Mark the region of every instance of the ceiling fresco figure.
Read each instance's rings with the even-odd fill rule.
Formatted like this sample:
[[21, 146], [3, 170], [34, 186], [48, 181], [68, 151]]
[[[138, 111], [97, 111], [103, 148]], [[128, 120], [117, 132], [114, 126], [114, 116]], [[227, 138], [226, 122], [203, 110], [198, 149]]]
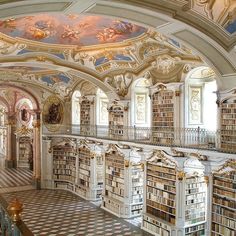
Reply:
[[70, 15], [72, 14], [67, 15], [56, 13], [49, 14], [48, 12], [43, 14], [39, 14], [32, 16], [27, 16], [16, 18], [11, 18], [0, 21], [0, 32], [8, 35], [14, 38], [17, 37], [46, 43], [57, 44], [70, 44], [81, 46], [88, 46], [98, 44], [112, 43], [121, 42], [130, 38], [133, 38], [143, 34], [147, 29], [143, 27], [124, 21], [111, 19], [107, 17], [97, 16]]

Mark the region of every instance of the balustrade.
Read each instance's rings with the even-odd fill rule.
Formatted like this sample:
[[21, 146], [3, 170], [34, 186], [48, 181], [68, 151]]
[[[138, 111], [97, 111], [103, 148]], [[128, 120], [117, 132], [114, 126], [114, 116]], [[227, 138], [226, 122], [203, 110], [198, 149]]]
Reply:
[[[221, 133], [225, 131], [222, 130], [212, 131], [200, 128], [174, 128], [171, 130], [164, 131], [166, 130], [162, 127], [149, 128], [147, 127], [122, 127], [123, 132], [116, 135], [109, 132], [110, 127], [106, 126], [92, 125], [69, 125], [67, 126], [61, 126], [61, 129], [53, 133], [54, 134], [82, 136], [113, 140], [122, 141], [126, 141], [153, 145], [164, 146], [184, 147], [189, 148], [194, 148], [199, 149], [220, 151], [221, 152], [236, 153], [236, 152], [233, 148], [227, 148], [221, 147]], [[52, 134], [44, 126], [43, 133], [44, 135], [48, 135]], [[80, 131], [85, 129], [90, 131], [85, 134]], [[159, 131], [161, 138], [157, 139]], [[155, 131], [155, 139], [152, 137]], [[230, 146], [230, 139], [228, 142], [228, 147]], [[232, 143], [233, 146], [233, 140]]]

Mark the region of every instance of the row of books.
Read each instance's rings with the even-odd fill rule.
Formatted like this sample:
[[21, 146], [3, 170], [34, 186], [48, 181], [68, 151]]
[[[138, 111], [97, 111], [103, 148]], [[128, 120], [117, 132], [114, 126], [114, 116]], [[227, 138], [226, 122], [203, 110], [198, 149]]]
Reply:
[[69, 164], [64, 163], [66, 164], [61, 164], [53, 163], [53, 169], [75, 169], [75, 165], [71, 164], [73, 165]]
[[231, 209], [231, 210], [227, 208], [221, 207], [223, 206], [215, 205], [213, 204], [212, 208], [212, 212], [215, 213], [225, 216], [229, 218], [236, 219], [236, 213], [235, 209]]
[[154, 184], [158, 186], [158, 185], [163, 186], [163, 185], [167, 185], [172, 186], [175, 190], [175, 186], [176, 182], [175, 179], [173, 179], [173, 175], [169, 175], [172, 176], [172, 178], [168, 180], [167, 178], [161, 177], [154, 175], [150, 175], [148, 171], [147, 180], [150, 181], [154, 182]]
[[147, 193], [147, 199], [148, 199], [157, 203], [165, 205], [170, 207], [175, 208], [175, 204], [176, 205], [174, 200], [170, 200], [159, 196], [156, 196], [150, 193]]
[[175, 168], [173, 168], [166, 166], [162, 166], [149, 163], [147, 165], [147, 169], [153, 171], [158, 171], [167, 173], [171, 174], [176, 175], [176, 171]]
[[66, 181], [75, 182], [76, 177], [75, 176], [67, 175], [60, 175], [54, 174], [53, 176], [54, 180], [62, 180]]
[[225, 216], [214, 213], [212, 213], [212, 221], [217, 224], [225, 226], [231, 229], [236, 231], [236, 222], [235, 218], [230, 219]]
[[200, 231], [200, 234], [198, 235], [204, 235], [205, 224], [200, 224], [198, 225], [197, 225], [185, 228], [185, 234], [194, 233], [194, 236], [198, 236], [197, 231]]
[[231, 229], [227, 227], [223, 226], [213, 222], [212, 225], [212, 230], [215, 232], [217, 232], [224, 236], [235, 236], [235, 230], [233, 229]]
[[154, 187], [147, 186], [147, 194], [149, 194], [149, 193], [154, 195], [155, 196], [161, 197], [171, 200], [175, 200], [176, 195], [174, 194], [176, 193], [170, 193], [160, 189], [158, 189]]
[[216, 186], [217, 184], [217, 187], [223, 187], [235, 192], [236, 186], [236, 182], [231, 182], [231, 181], [229, 182], [216, 179], [214, 179], [213, 182]]
[[236, 201], [232, 201], [231, 199], [227, 199], [226, 197], [223, 196], [225, 195], [219, 196], [218, 195], [216, 196], [217, 195], [213, 196], [213, 203], [224, 206], [229, 207], [235, 209], [236, 209]]
[[89, 176], [79, 173], [78, 178], [88, 182], [90, 181], [90, 176]]
[[217, 186], [214, 186], [213, 189], [213, 193], [215, 193], [222, 196], [228, 197], [234, 199], [235, 199], [235, 193], [233, 190], [232, 192], [224, 189], [225, 190], [217, 188]]
[[148, 175], [152, 175], [157, 177], [161, 177], [162, 179], [162, 177], [167, 179], [176, 180], [176, 175], [175, 175], [171, 173], [169, 174], [170, 173], [156, 171], [150, 170], [148, 167]]
[[148, 206], [147, 204], [146, 211], [146, 212], [150, 214], [166, 221], [172, 224], [175, 224], [175, 216], [155, 208], [151, 206]]
[[73, 175], [71, 174], [75, 175], [75, 170], [71, 169], [53, 169], [53, 173], [57, 175]]

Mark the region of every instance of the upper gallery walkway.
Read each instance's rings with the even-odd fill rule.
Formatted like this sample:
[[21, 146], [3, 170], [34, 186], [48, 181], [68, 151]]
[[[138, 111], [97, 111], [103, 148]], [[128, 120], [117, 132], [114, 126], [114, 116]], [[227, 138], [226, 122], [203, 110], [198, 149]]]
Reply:
[[51, 133], [45, 126], [43, 129], [43, 134], [48, 136], [57, 134], [58, 135], [68, 135], [88, 137], [92, 137], [102, 139], [131, 142], [159, 146], [181, 147], [188, 148], [193, 148], [207, 150], [212, 150], [221, 152], [232, 153], [236, 153], [236, 133], [230, 137], [227, 136], [225, 130], [210, 131], [199, 127], [197, 128], [190, 128], [156, 127], [155, 128], [141, 127], [110, 126], [88, 125], [68, 125], [57, 127]]

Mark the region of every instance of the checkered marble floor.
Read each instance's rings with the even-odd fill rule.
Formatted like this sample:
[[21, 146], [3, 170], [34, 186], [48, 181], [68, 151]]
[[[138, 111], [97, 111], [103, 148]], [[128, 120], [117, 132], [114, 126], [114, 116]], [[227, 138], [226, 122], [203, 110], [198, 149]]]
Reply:
[[24, 203], [24, 209], [22, 217], [24, 221], [31, 231], [37, 236], [112, 236], [148, 236], [151, 235], [141, 230], [137, 227], [129, 223], [110, 214], [96, 206], [67, 191], [61, 190], [30, 190], [26, 191], [11, 193], [4, 193], [3, 196], [7, 201], [11, 201], [12, 198], [16, 197]]
[[17, 169], [12, 168], [10, 169], [6, 168], [4, 169], [0, 169], [0, 188], [18, 187], [21, 186], [32, 185], [32, 171], [28, 170], [30, 169], [21, 168], [17, 168]]

